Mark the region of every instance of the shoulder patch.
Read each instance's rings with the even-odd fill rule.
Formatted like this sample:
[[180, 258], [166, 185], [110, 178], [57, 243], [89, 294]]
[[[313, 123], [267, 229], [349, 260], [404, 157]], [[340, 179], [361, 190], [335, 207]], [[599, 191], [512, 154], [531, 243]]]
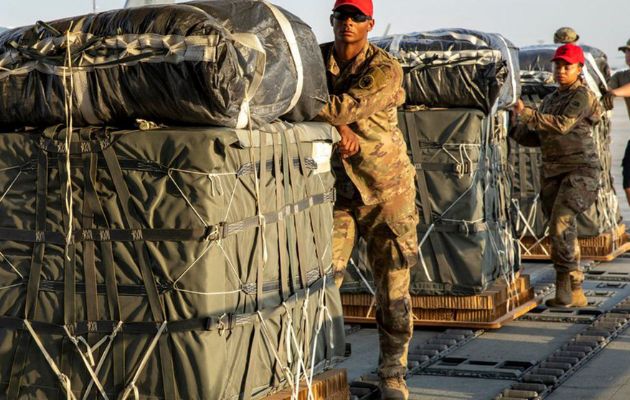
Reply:
[[584, 110], [588, 108], [590, 103], [588, 94], [582, 91], [578, 91], [572, 98], [569, 102], [564, 111], [564, 115], [570, 117], [577, 117], [581, 115], [584, 111]]
[[375, 80], [374, 79], [373, 75], [365, 75], [360, 79], [359, 83], [359, 87], [362, 89], [367, 90], [371, 89], [374, 85]]

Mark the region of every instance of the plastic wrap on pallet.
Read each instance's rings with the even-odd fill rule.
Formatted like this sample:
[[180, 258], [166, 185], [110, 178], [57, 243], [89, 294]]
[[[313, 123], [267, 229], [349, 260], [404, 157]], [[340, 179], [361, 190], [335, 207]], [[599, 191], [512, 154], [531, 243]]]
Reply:
[[[418, 177], [426, 182], [426, 191], [421, 190], [417, 181], [417, 202], [420, 218], [418, 233], [420, 244], [420, 262], [412, 271], [410, 292], [414, 295], [469, 295], [481, 293], [500, 276], [511, 282], [519, 263], [509, 202], [511, 187], [507, 169], [507, 132], [505, 111], [489, 117], [479, 110], [466, 109], [424, 111], [400, 111], [399, 123], [410, 148], [410, 156], [416, 167]], [[342, 292], [369, 292], [372, 280], [369, 263], [361, 247], [355, 254], [345, 276]], [[415, 151], [412, 141], [418, 143]]]
[[[66, 236], [69, 214], [62, 199], [68, 184], [64, 141], [67, 131], [59, 128], [0, 134], [0, 251], [2, 262], [0, 276], [0, 392], [17, 394], [6, 398], [65, 398], [69, 387], [76, 398], [104, 393], [114, 398], [162, 398], [207, 399], [260, 398], [276, 389], [285, 388], [300, 368], [321, 370], [345, 352], [342, 310], [338, 291], [332, 279], [330, 251], [334, 178], [327, 163], [336, 134], [328, 124], [278, 122], [253, 131], [224, 128], [170, 128], [122, 131], [99, 128], [75, 129], [70, 147], [70, 182], [73, 188], [73, 234], [67, 247]], [[35, 270], [41, 270], [36, 285], [32, 285]]]
[[512, 106], [520, 96], [518, 56], [518, 49], [508, 40], [498, 34], [462, 29], [444, 29], [432, 31], [390, 36], [371, 39], [373, 43], [395, 55], [401, 63], [405, 71], [404, 83], [407, 95], [407, 105], [421, 105], [432, 108], [476, 108], [488, 113], [494, 109], [506, 109]]
[[308, 121], [317, 115], [325, 103], [328, 93], [321, 52], [311, 28], [295, 16], [264, 1], [246, 0], [219, 0], [139, 7], [92, 14], [10, 30], [0, 35], [0, 126], [48, 126], [65, 122], [65, 90], [73, 89], [73, 126], [129, 123], [139, 119], [176, 124], [211, 125], [244, 128], [250, 117], [256, 127], [281, 117], [290, 121]]

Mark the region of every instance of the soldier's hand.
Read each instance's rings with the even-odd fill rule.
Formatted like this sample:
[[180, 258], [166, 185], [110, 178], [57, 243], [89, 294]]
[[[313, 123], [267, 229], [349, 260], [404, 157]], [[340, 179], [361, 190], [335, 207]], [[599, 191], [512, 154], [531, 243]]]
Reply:
[[350, 127], [346, 125], [336, 127], [339, 132], [341, 136], [341, 140], [338, 144], [338, 149], [343, 159], [348, 158], [356, 154], [360, 151], [360, 147], [358, 137]]
[[608, 91], [602, 96], [601, 101], [603, 105], [606, 110], [612, 110], [614, 107], [614, 99], [615, 95], [610, 91]]
[[513, 110], [515, 115], [517, 116], [521, 114], [525, 108], [525, 106], [524, 102], [520, 99], [518, 99], [517, 103], [514, 105]]

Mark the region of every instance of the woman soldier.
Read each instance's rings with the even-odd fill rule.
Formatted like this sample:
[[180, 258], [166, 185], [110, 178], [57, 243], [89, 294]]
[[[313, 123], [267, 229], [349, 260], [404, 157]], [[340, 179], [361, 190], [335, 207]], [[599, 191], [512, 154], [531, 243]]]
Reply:
[[515, 125], [510, 134], [519, 143], [526, 146], [540, 146], [543, 160], [541, 197], [543, 210], [549, 219], [551, 246], [551, 256], [556, 272], [556, 297], [546, 303], [553, 307], [582, 307], [588, 304], [582, 288], [584, 273], [579, 269], [580, 251], [577, 234], [576, 216], [589, 208], [596, 201], [601, 171], [601, 165], [592, 134], [592, 127], [599, 122], [603, 111], [594, 93], [586, 87], [581, 76], [584, 63], [584, 53], [578, 45], [566, 44], [557, 49], [552, 60], [554, 64], [554, 76], [560, 87], [545, 98], [538, 110], [526, 107], [520, 99], [513, 109]]

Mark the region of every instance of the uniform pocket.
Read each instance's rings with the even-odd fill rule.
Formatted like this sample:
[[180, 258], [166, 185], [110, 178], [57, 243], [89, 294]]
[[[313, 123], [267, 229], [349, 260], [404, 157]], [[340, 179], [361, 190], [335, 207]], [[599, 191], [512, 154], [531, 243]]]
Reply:
[[417, 214], [412, 214], [396, 220], [397, 221], [387, 221], [387, 225], [393, 235], [393, 240], [398, 251], [400, 263], [399, 268], [411, 268], [418, 264], [419, 258], [417, 231], [418, 218]]
[[596, 201], [599, 188], [599, 178], [589, 173], [588, 175], [584, 174], [573, 174], [568, 177], [568, 193], [565, 194], [565, 202], [571, 209], [577, 213], [581, 213], [587, 210]]

